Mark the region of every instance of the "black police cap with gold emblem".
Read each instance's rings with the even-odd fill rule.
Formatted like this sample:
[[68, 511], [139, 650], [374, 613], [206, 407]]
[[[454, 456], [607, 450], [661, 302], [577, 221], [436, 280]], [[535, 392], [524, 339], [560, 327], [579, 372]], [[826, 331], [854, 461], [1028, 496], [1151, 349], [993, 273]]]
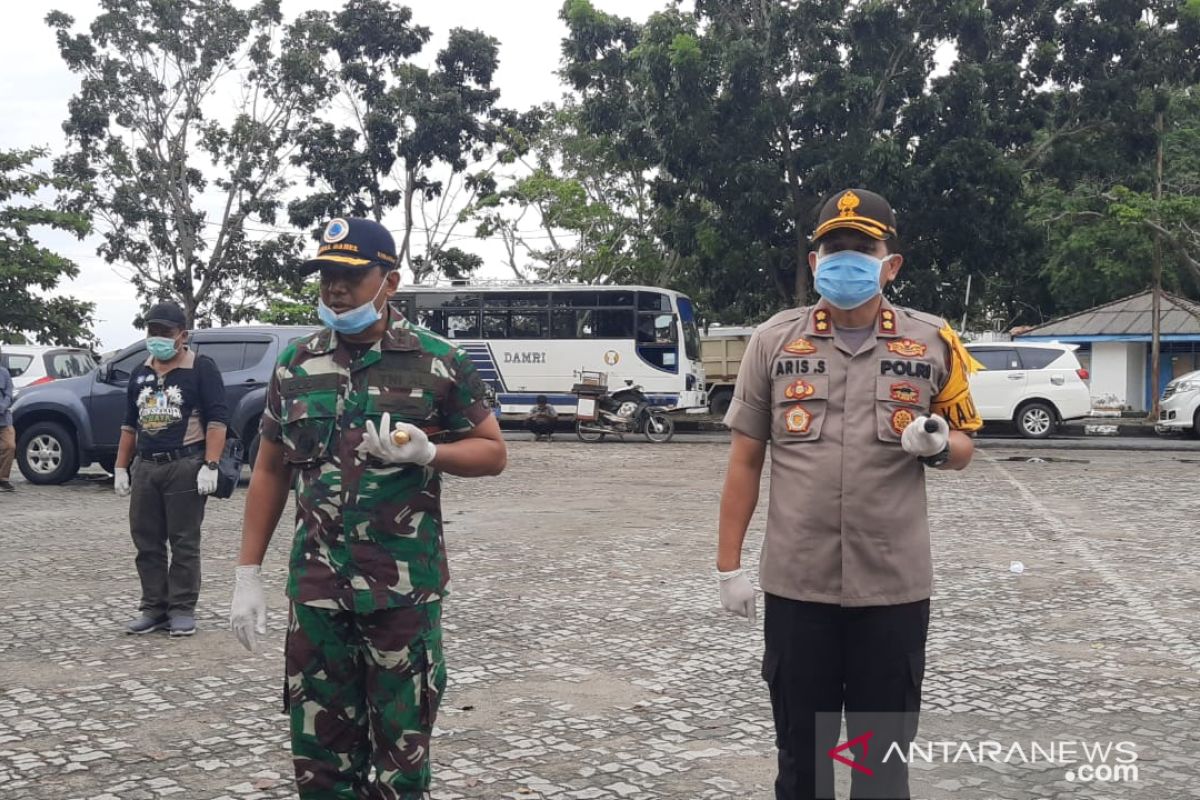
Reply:
[[897, 236], [896, 219], [890, 204], [880, 195], [864, 189], [847, 189], [836, 193], [825, 203], [820, 212], [817, 226], [811, 237], [815, 242], [831, 231], [838, 229], [854, 229], [881, 241]]
[[301, 270], [304, 274], [310, 274], [325, 266], [352, 267], [369, 267], [379, 264], [391, 269], [397, 268], [398, 259], [393, 237], [387, 229], [373, 220], [349, 217], [332, 219], [324, 228], [316, 257], [303, 263]]

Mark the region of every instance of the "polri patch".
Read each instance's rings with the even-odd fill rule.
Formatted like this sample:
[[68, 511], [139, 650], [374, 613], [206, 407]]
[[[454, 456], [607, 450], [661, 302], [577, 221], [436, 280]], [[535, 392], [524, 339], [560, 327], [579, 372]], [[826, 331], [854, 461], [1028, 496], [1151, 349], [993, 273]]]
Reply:
[[814, 415], [801, 405], [795, 405], [788, 409], [785, 415], [785, 425], [788, 432], [792, 433], [805, 434], [809, 432]]
[[905, 408], [901, 408], [894, 411], [891, 418], [891, 428], [898, 434], [902, 434], [905, 428], [914, 421], [916, 417], [911, 410]]
[[919, 404], [921, 399], [921, 393], [920, 388], [909, 382], [898, 382], [890, 385], [889, 392], [890, 398], [894, 401], [912, 404]]
[[891, 352], [907, 357], [923, 357], [927, 351], [927, 345], [909, 338], [898, 339], [887, 344], [887, 349]]
[[880, 361], [880, 374], [884, 376], [892, 375], [926, 379], [932, 381], [932, 366], [929, 362], [912, 360], [885, 360]]
[[783, 349], [784, 352], [795, 355], [809, 355], [817, 352], [816, 346], [805, 338], [800, 338], [792, 341], [785, 345]]
[[815, 388], [813, 384], [801, 379], [797, 379], [787, 386], [784, 393], [786, 398], [792, 400], [802, 400], [811, 397], [815, 392]]

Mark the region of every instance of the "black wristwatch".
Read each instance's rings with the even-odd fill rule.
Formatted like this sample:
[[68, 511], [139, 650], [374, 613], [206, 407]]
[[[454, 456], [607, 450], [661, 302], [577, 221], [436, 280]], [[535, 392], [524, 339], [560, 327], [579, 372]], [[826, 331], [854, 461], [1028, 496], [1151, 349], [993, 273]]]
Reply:
[[937, 468], [946, 464], [950, 459], [950, 449], [949, 444], [940, 452], [932, 456], [919, 456], [918, 461], [925, 466], [929, 468]]
[[215, 461], [205, 461], [204, 466], [214, 470], [218, 469], [219, 463]]

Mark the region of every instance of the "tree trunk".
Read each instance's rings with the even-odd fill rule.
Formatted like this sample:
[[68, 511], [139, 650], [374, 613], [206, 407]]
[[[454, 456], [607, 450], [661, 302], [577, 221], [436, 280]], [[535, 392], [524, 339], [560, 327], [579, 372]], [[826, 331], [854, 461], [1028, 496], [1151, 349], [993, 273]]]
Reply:
[[415, 191], [416, 170], [406, 164], [404, 195], [404, 204], [405, 222], [404, 235], [399, 250], [397, 268], [407, 265], [412, 272], [414, 283], [420, 283], [425, 275], [418, 276], [412, 264], [410, 252], [413, 223], [413, 203]]

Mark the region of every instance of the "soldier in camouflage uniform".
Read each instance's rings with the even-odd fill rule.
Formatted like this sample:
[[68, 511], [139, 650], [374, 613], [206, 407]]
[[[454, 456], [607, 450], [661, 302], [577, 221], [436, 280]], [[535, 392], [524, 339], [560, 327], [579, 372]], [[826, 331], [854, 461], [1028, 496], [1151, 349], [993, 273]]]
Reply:
[[291, 488], [295, 489], [297, 510], [287, 586], [291, 607], [286, 646], [286, 693], [296, 779], [301, 799], [368, 798], [375, 800], [413, 800], [430, 796], [429, 740], [446, 679], [440, 620], [448, 580], [440, 502], [441, 472], [473, 477], [500, 473], [507, 458], [499, 427], [485, 400], [485, 387], [466, 354], [423, 328], [416, 327], [386, 305], [399, 283], [393, 238], [381, 225], [364, 219], [337, 219], [326, 225], [317, 257], [304, 266], [321, 272], [321, 318], [327, 329], [292, 344], [282, 353], [269, 387], [258, 454], [248, 495], [230, 627], [249, 650], [266, 630], [260, 565]]

